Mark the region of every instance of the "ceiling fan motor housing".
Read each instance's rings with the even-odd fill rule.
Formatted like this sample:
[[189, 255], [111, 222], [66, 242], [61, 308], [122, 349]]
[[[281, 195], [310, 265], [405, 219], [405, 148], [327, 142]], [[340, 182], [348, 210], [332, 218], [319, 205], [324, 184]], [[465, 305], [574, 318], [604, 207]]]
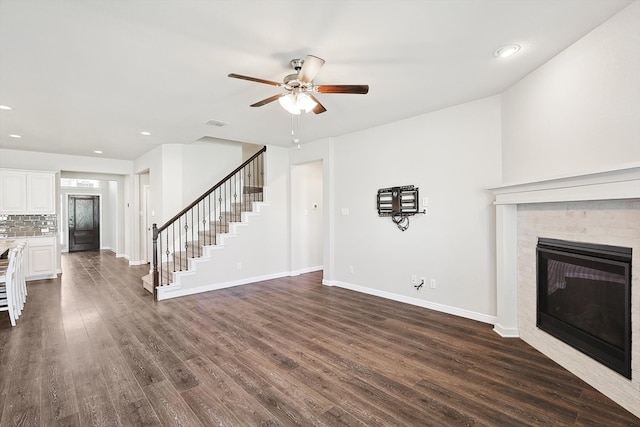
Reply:
[[294, 88], [300, 86], [301, 82], [298, 79], [298, 74], [290, 74], [286, 76], [283, 78], [284, 85]]
[[304, 59], [292, 59], [290, 62], [291, 66], [297, 71], [299, 71], [302, 67], [304, 63]]

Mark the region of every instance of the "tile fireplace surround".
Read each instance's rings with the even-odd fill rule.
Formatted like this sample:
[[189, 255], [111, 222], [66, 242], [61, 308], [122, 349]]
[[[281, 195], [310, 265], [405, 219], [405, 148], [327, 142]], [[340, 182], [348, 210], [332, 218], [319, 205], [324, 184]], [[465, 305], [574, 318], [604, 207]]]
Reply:
[[[541, 181], [501, 186], [490, 189], [496, 197], [497, 303], [497, 319], [493, 330], [505, 337], [519, 337], [640, 418], [640, 162], [617, 168]], [[631, 300], [632, 342], [632, 379], [629, 380], [536, 327], [536, 246], [538, 237], [542, 237], [627, 247], [632, 247], [632, 296]]]

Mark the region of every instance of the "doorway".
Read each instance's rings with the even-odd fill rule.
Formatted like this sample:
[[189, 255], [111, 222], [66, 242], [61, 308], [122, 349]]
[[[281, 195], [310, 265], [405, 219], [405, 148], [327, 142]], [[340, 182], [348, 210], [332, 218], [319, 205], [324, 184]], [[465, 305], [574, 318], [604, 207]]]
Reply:
[[69, 252], [81, 251], [100, 250], [100, 221], [99, 196], [91, 195], [69, 195], [68, 204], [69, 244]]
[[291, 222], [291, 269], [298, 274], [322, 270], [324, 266], [324, 237], [323, 228], [324, 218], [323, 161], [319, 160], [292, 166], [291, 175], [291, 207], [292, 211]]

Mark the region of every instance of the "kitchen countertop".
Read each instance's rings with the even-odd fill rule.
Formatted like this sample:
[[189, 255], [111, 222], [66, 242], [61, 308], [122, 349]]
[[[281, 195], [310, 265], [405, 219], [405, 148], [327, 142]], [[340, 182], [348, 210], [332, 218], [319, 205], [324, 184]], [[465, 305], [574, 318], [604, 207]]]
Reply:
[[46, 233], [34, 235], [26, 235], [22, 233], [11, 233], [11, 235], [5, 235], [3, 237], [1, 233], [0, 235], [0, 241], [7, 240], [20, 240], [36, 238], [53, 237], [58, 237], [59, 233], [50, 232], [52, 233]]

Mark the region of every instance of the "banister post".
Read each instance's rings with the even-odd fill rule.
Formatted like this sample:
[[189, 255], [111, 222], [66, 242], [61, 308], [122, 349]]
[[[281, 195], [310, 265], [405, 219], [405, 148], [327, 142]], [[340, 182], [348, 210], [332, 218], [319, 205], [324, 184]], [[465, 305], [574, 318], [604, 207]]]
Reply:
[[158, 230], [157, 225], [155, 222], [152, 226], [153, 258], [153, 296], [154, 300], [157, 300], [157, 286], [159, 285], [158, 258], [158, 250], [157, 246], [158, 236]]

